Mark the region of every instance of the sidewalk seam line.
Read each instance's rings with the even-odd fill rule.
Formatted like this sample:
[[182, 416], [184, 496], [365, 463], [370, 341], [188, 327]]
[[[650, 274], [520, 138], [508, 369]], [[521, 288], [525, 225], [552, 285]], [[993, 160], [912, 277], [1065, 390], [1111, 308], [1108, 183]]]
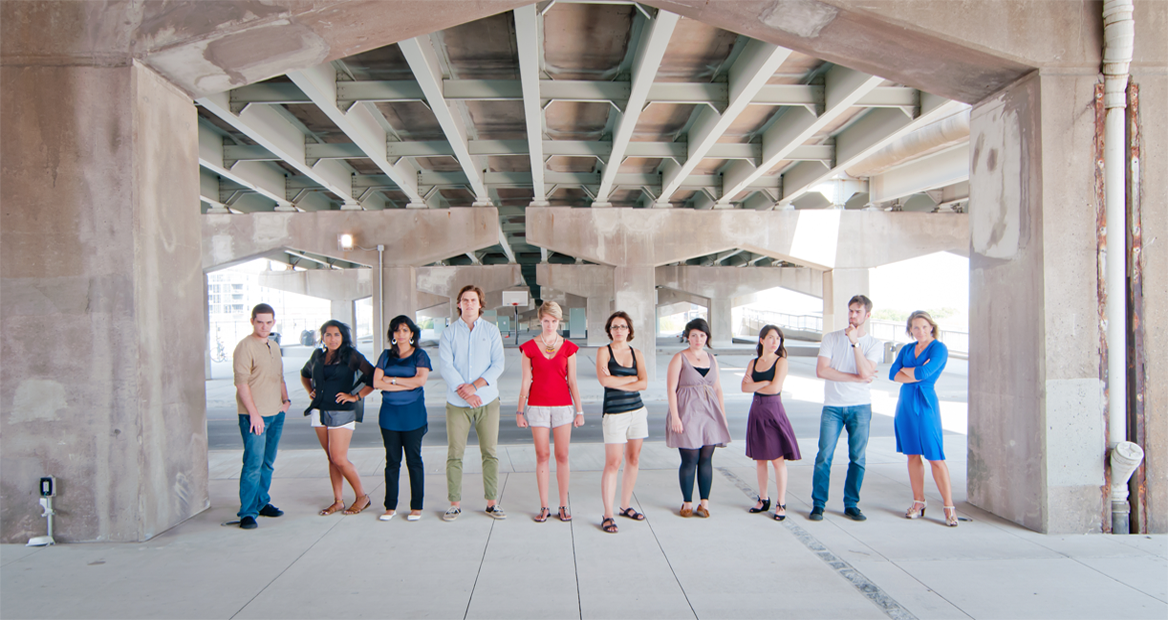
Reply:
[[[488, 532], [487, 539], [485, 542], [479, 566], [475, 576], [464, 612], [463, 620], [469, 616], [469, 609], [473, 600], [478, 580], [481, 575], [482, 569], [485, 563], [485, 559], [496, 522], [497, 520], [492, 517], [492, 522]], [[509, 473], [504, 475], [503, 482], [496, 499], [497, 504], [501, 503], [507, 481], [509, 480]]]
[[323, 532], [320, 537], [310, 545], [281, 571], [276, 575], [243, 605], [235, 612], [230, 617], [232, 620], [247, 607], [253, 602], [269, 587], [293, 566], [298, 562], [325, 537], [343, 521], [343, 517]]
[[[651, 520], [646, 519], [645, 523], [648, 525], [660, 550], [676, 581], [695, 619], [699, 618], [688, 595], [676, 572], [668, 555], [663, 547], [659, 538], [656, 533]], [[633, 501], [636, 501], [640, 508], [641, 505], [635, 491], [633, 492]]]

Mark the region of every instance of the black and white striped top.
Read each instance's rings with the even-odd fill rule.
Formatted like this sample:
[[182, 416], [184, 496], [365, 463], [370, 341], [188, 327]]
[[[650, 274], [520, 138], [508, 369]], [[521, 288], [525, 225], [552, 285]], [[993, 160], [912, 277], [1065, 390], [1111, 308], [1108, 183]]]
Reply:
[[[624, 391], [605, 387], [604, 391], [603, 414], [616, 414], [634, 411], [643, 407], [640, 393], [635, 391]], [[610, 345], [608, 347], [610, 358], [608, 362], [608, 370], [611, 376], [617, 377], [624, 376], [631, 376], [636, 377], [638, 373], [635, 351], [633, 355], [633, 363], [631, 367], [621, 366], [616, 360]]]

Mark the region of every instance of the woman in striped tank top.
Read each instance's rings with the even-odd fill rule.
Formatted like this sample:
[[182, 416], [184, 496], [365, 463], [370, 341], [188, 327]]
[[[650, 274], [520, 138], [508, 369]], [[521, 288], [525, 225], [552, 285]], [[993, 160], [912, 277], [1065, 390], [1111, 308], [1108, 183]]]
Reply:
[[617, 310], [606, 322], [605, 331], [613, 343], [597, 351], [597, 376], [601, 384], [605, 388], [602, 425], [606, 458], [601, 485], [604, 510], [602, 529], [609, 533], [617, 533], [618, 529], [614, 519], [613, 507], [618, 473], [623, 459], [625, 464], [622, 486], [620, 515], [638, 521], [644, 520], [644, 516], [631, 507], [632, 494], [639, 468], [639, 456], [644, 438], [648, 437], [647, 412], [642, 403], [639, 392], [648, 386], [643, 354], [629, 345], [634, 333], [629, 314]]

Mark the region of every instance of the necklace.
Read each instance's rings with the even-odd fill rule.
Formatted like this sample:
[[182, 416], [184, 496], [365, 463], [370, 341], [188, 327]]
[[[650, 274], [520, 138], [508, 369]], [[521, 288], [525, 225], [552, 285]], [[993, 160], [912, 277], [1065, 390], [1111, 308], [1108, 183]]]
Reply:
[[551, 345], [548, 345], [541, 332], [540, 339], [546, 353], [554, 353], [559, 339], [558, 334]]

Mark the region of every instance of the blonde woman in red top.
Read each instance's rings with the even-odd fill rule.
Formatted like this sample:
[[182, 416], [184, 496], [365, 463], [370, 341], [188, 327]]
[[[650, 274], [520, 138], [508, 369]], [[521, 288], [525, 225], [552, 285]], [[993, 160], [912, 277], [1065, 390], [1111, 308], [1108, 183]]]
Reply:
[[576, 354], [578, 347], [560, 336], [557, 331], [562, 318], [561, 308], [556, 302], [544, 302], [538, 312], [541, 328], [539, 335], [520, 346], [522, 366], [522, 382], [516, 417], [517, 425], [521, 428], [531, 427], [537, 460], [536, 474], [541, 508], [535, 521], [544, 523], [551, 514], [548, 505], [548, 496], [550, 448], [549, 436], [554, 438], [560, 506], [558, 516], [562, 522], [571, 521], [571, 516], [567, 506], [570, 476], [569, 445], [572, 427], [583, 426], [584, 420], [576, 376]]

